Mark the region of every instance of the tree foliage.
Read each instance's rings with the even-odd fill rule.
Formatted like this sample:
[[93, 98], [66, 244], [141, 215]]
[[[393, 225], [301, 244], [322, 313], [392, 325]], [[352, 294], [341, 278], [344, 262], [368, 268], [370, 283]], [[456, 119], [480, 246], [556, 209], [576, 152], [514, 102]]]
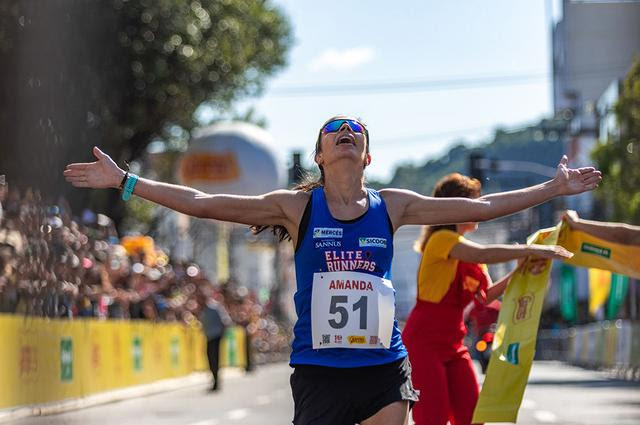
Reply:
[[607, 138], [601, 141], [594, 150], [593, 157], [604, 176], [603, 181], [597, 192], [598, 196], [610, 212], [613, 220], [640, 224], [640, 61], [636, 60], [629, 73], [622, 83], [619, 98], [614, 108], [615, 113], [620, 132], [619, 135], [600, 135]]
[[173, 133], [189, 132], [197, 123], [193, 113], [203, 104], [219, 111], [230, 109], [235, 100], [259, 94], [266, 78], [283, 67], [292, 41], [290, 25], [282, 12], [268, 0], [108, 0], [52, 0], [44, 2], [33, 0], [0, 1], [0, 174], [6, 173], [10, 184], [39, 188], [46, 194], [73, 193], [77, 204], [87, 202], [76, 196], [89, 196], [87, 192], [80, 194], [64, 183], [61, 174], [65, 162], [90, 160], [90, 147], [100, 145], [121, 163], [139, 157], [149, 142], [157, 138], [171, 138]]

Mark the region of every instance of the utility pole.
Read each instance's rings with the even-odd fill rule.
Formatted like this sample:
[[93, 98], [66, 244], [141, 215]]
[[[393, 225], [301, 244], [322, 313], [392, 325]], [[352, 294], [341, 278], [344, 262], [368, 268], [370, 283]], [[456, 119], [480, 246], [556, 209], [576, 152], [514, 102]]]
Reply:
[[292, 155], [292, 165], [289, 171], [289, 182], [291, 185], [295, 185], [301, 182], [304, 174], [304, 170], [301, 164], [301, 152], [295, 150]]
[[484, 178], [484, 164], [485, 160], [484, 155], [478, 152], [474, 152], [469, 155], [469, 172], [470, 176], [482, 182]]

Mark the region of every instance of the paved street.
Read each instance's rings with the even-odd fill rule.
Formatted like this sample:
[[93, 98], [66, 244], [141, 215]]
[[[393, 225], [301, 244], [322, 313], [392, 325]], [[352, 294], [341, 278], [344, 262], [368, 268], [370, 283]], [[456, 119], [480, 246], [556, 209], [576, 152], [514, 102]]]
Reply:
[[[124, 424], [147, 425], [197, 425], [250, 424], [272, 425], [291, 423], [292, 403], [288, 381], [290, 369], [285, 363], [259, 367], [256, 372], [246, 375], [234, 374], [226, 377], [223, 392], [210, 395], [202, 385], [151, 396], [143, 397], [48, 417], [28, 418], [7, 422], [14, 425], [119, 425]], [[640, 385], [626, 382], [608, 380], [603, 374], [551, 362], [539, 362], [534, 365], [517, 424], [622, 425], [640, 424]]]

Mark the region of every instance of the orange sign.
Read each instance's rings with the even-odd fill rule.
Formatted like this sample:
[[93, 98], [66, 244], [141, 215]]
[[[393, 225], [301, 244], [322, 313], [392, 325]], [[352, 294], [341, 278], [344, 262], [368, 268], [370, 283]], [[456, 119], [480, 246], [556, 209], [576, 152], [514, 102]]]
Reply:
[[232, 181], [240, 177], [240, 171], [235, 154], [230, 151], [225, 153], [196, 153], [185, 155], [180, 165], [180, 176], [185, 184], [189, 184], [195, 181], [226, 182]]

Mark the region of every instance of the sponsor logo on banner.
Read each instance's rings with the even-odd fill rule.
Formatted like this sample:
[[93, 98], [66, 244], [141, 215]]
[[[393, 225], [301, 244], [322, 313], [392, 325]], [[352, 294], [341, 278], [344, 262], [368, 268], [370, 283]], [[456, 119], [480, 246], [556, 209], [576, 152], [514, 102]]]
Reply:
[[516, 301], [516, 308], [514, 312], [513, 322], [516, 324], [526, 320], [530, 318], [533, 305], [535, 299], [533, 293], [527, 293], [519, 297]]
[[362, 237], [360, 238], [359, 239], [359, 247], [375, 247], [386, 248], [387, 246], [387, 239], [385, 238], [371, 237]]
[[340, 240], [323, 240], [321, 241], [316, 241], [315, 243], [315, 247], [316, 249], [329, 248], [339, 248], [342, 246]]
[[124, 367], [123, 362], [123, 358], [120, 354], [122, 349], [120, 334], [117, 332], [113, 332], [113, 342], [111, 355], [114, 363], [113, 365], [115, 374], [118, 376], [123, 373], [123, 369]]
[[25, 344], [20, 347], [19, 356], [19, 366], [20, 376], [22, 379], [26, 379], [35, 378], [37, 375], [38, 367], [37, 348], [34, 346]]
[[379, 344], [380, 341], [378, 336], [370, 336], [369, 340], [369, 344], [371, 345], [375, 345]]
[[339, 344], [343, 343], [342, 342], [342, 336], [340, 335], [335, 335], [334, 338], [334, 343]]
[[348, 337], [348, 342], [351, 344], [366, 344], [366, 337], [361, 335], [351, 335], [349, 336]]
[[153, 341], [153, 350], [152, 350], [154, 357], [155, 362], [157, 363], [161, 363], [163, 359], [163, 356], [165, 353], [164, 347], [161, 341], [157, 340]]
[[73, 343], [71, 338], [62, 338], [60, 342], [60, 360], [61, 381], [65, 382], [69, 382], [73, 380]]
[[171, 341], [170, 349], [171, 357], [171, 362], [173, 367], [178, 367], [179, 365], [179, 354], [180, 356], [179, 342], [178, 338], [173, 337]]
[[508, 345], [507, 352], [506, 360], [510, 363], [517, 365], [519, 364], [519, 343], [512, 343]]
[[330, 344], [330, 335], [328, 334], [323, 334], [322, 336], [322, 340], [321, 345], [324, 344]]
[[91, 358], [90, 360], [91, 366], [94, 370], [99, 368], [101, 364], [100, 345], [96, 344], [97, 343], [92, 343], [91, 346]]
[[133, 367], [134, 371], [141, 371], [143, 366], [142, 349], [142, 342], [140, 336], [135, 336], [132, 341], [132, 353]]
[[611, 256], [611, 250], [607, 248], [602, 247], [584, 242], [581, 246], [581, 251], [587, 253], [596, 255], [605, 258], [609, 259]]
[[334, 228], [316, 227], [313, 231], [313, 239], [336, 238], [343, 238], [343, 228]]

